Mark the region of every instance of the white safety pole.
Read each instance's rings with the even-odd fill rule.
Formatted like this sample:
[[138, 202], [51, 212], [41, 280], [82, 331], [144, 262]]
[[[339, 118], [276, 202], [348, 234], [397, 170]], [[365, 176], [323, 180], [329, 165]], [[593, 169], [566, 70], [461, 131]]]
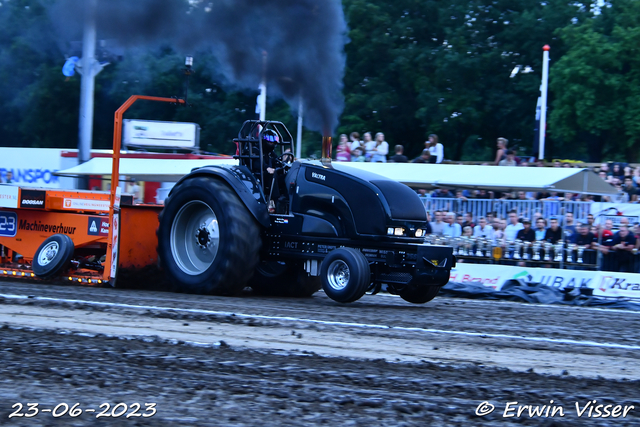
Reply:
[[298, 159], [302, 157], [302, 143], [303, 121], [304, 109], [302, 96], [300, 96], [299, 101], [298, 119], [297, 126], [297, 139], [295, 155]]
[[266, 121], [266, 111], [267, 89], [267, 52], [263, 50], [263, 77], [259, 87], [260, 91], [260, 98], [259, 96], [260, 104], [259, 106], [260, 110], [260, 121]]
[[[96, 18], [97, 0], [87, 0], [85, 3], [85, 15], [83, 41], [82, 74], [81, 83], [80, 117], [79, 124], [78, 164], [81, 164], [90, 160], [91, 156], [93, 126], [95, 78], [96, 74], [94, 69], [96, 41]], [[83, 187], [89, 186], [87, 181], [80, 185]]]
[[260, 92], [259, 101], [259, 107], [260, 111], [259, 120], [261, 121], [265, 121], [266, 119], [266, 103], [267, 89], [266, 82], [262, 81], [259, 87]]
[[541, 110], [539, 132], [539, 153], [538, 158], [543, 161], [545, 157], [545, 147], [546, 125], [547, 102], [549, 67], [549, 56], [550, 46], [546, 44], [543, 48], [543, 67], [541, 91]]

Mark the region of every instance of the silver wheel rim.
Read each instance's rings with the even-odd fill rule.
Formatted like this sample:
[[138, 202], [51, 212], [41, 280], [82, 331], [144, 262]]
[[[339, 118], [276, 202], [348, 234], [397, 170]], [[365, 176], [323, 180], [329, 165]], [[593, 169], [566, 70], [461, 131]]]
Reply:
[[331, 288], [337, 291], [341, 291], [348, 286], [350, 279], [350, 270], [348, 265], [344, 261], [340, 260], [334, 260], [329, 266], [327, 276], [328, 283]]
[[59, 252], [60, 248], [58, 242], [52, 241], [46, 245], [40, 253], [38, 257], [38, 264], [42, 266], [46, 266], [56, 257]]
[[205, 203], [201, 201], [191, 201], [184, 205], [175, 216], [172, 226], [170, 239], [172, 255], [178, 266], [185, 274], [195, 276], [205, 271], [213, 264], [218, 251], [220, 236], [217, 218], [212, 209]]

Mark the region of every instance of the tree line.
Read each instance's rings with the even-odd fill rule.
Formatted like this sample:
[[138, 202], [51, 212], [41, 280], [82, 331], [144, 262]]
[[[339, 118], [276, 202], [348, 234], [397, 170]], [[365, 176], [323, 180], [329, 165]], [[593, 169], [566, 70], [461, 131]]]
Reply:
[[[391, 145], [403, 144], [409, 156], [418, 156], [429, 133], [437, 133], [445, 147], [445, 158], [455, 160], [492, 160], [496, 138], [507, 137], [521, 154], [530, 154], [534, 143], [535, 116], [542, 66], [542, 45], [551, 45], [551, 59], [546, 158], [568, 158], [595, 162], [605, 160], [640, 162], [640, 0], [616, 0], [595, 5], [559, 0], [342, 0], [350, 30], [345, 48], [347, 63], [344, 80], [345, 108], [335, 134], [370, 131], [383, 132]], [[0, 126], [3, 146], [75, 148], [77, 144], [80, 76], [65, 78], [60, 72], [66, 56], [79, 53], [77, 46], [57, 42], [43, 2], [56, 0], [7, 0], [0, 7]], [[216, 58], [205, 52], [195, 55], [195, 72], [190, 79], [188, 108], [168, 108], [164, 105], [140, 104], [129, 113], [130, 117], [161, 120], [193, 121], [201, 124], [201, 147], [209, 152], [233, 153], [231, 142], [244, 120], [254, 118], [256, 91], [238, 89], [220, 79]], [[113, 131], [113, 112], [132, 94], [182, 96], [184, 91], [183, 58], [170, 48], [119, 51], [106, 45], [103, 53], [110, 63], [96, 79], [94, 148], [110, 148]], [[284, 121], [294, 132], [297, 107], [270, 99], [268, 118]], [[315, 132], [304, 132], [304, 155], [311, 155], [320, 151], [320, 137]], [[509, 76], [516, 65], [532, 67], [533, 72]]]

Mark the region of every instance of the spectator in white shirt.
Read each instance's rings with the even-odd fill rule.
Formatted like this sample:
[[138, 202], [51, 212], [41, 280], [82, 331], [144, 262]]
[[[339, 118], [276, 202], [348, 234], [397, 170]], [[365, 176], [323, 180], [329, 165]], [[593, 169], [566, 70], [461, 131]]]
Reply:
[[430, 151], [430, 158], [429, 163], [434, 163], [438, 164], [443, 162], [444, 158], [443, 144], [440, 143], [437, 134], [430, 134], [428, 140], [425, 144], [426, 148]]
[[499, 243], [504, 237], [504, 231], [503, 222], [504, 221], [499, 218], [494, 218], [493, 221], [494, 244]]
[[381, 162], [386, 163], [387, 159], [386, 157], [388, 153], [389, 149], [389, 144], [385, 141], [385, 137], [383, 133], [379, 132], [376, 135], [375, 147], [371, 150], [373, 153], [371, 160], [371, 162]]
[[366, 159], [366, 161], [371, 161], [372, 156], [376, 152], [372, 150], [375, 148], [376, 142], [377, 141], [373, 141], [372, 136], [370, 132], [366, 132], [363, 136], [363, 140], [361, 144], [364, 148], [365, 155]]
[[355, 150], [357, 148], [362, 146], [363, 145], [361, 140], [360, 139], [360, 134], [357, 132], [352, 132], [349, 137], [350, 141], [349, 147], [351, 151]]
[[439, 236], [443, 236], [444, 222], [442, 221], [442, 217], [443, 213], [439, 210], [434, 212], [434, 221], [430, 223], [432, 231], [432, 234]]
[[474, 227], [473, 237], [487, 238], [493, 240], [494, 238], [494, 230], [492, 226], [488, 225], [485, 217], [479, 217], [478, 222], [480, 223]]
[[462, 233], [461, 225], [456, 222], [456, 214], [452, 212], [447, 212], [445, 219], [445, 223], [443, 229], [443, 236], [460, 237]]
[[517, 166], [517, 163], [515, 159], [515, 152], [511, 150], [509, 150], [508, 152], [507, 150], [507, 155], [506, 159], [502, 160], [499, 162], [499, 166]]
[[516, 240], [516, 238], [518, 231], [524, 228], [523, 224], [518, 221], [517, 211], [513, 210], [508, 213], [509, 223], [506, 227], [505, 232], [505, 236], [507, 241], [512, 241]]

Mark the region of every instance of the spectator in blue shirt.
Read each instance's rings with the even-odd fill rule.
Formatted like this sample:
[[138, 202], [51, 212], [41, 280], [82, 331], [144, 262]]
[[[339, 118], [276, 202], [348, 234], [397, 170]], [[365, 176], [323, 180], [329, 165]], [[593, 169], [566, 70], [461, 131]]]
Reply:
[[565, 238], [565, 240], [569, 241], [573, 241], [577, 233], [577, 229], [574, 223], [574, 214], [571, 212], [567, 212], [565, 215], [565, 219], [563, 227]]
[[454, 198], [454, 193], [450, 192], [448, 188], [441, 188], [443, 189], [439, 189], [435, 190], [432, 194], [432, 197], [439, 198]]
[[546, 219], [542, 218], [538, 218], [536, 221], [536, 225], [535, 234], [536, 241], [541, 241], [545, 239], [547, 222]]

